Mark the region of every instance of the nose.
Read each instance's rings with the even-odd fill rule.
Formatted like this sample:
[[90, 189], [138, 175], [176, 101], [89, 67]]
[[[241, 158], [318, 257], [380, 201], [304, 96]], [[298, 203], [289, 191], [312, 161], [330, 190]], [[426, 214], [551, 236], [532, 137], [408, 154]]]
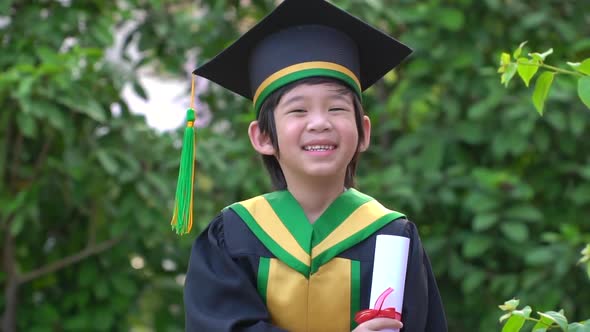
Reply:
[[327, 131], [332, 129], [332, 124], [328, 115], [328, 111], [315, 111], [309, 113], [308, 120], [307, 128], [309, 131], [320, 132]]

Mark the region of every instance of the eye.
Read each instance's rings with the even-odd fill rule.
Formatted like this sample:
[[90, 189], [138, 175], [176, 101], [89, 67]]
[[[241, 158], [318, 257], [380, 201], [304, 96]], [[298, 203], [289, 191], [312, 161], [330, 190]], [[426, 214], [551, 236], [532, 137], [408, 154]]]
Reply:
[[340, 107], [333, 107], [328, 110], [331, 112], [335, 112], [342, 111], [346, 112], [350, 110], [348, 108]]
[[294, 113], [304, 113], [307, 111], [303, 109], [293, 109], [295, 110], [291, 110], [287, 112], [287, 114]]

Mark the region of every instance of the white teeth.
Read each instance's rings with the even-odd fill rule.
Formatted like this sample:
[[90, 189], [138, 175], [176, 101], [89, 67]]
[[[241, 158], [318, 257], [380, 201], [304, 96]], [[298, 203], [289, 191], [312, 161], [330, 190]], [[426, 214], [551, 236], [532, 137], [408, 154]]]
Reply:
[[326, 151], [335, 149], [335, 146], [331, 145], [312, 145], [308, 146], [304, 146], [303, 149], [307, 151]]

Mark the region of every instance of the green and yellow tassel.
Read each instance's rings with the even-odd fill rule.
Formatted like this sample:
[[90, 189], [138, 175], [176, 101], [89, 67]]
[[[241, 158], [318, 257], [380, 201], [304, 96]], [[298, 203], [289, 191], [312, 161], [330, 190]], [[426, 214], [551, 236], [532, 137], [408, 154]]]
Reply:
[[193, 74], [191, 92], [191, 104], [186, 114], [186, 127], [184, 133], [181, 155], [180, 167], [175, 199], [174, 212], [171, 222], [172, 229], [179, 235], [188, 234], [191, 230], [193, 222], [193, 202], [195, 166], [196, 142], [196, 138], [194, 125], [196, 118], [196, 113], [194, 110], [194, 99], [195, 79]]

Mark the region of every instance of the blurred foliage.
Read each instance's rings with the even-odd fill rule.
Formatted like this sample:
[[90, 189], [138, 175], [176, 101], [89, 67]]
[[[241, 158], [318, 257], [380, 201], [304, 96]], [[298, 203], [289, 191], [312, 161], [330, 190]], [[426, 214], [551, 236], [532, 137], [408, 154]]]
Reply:
[[575, 332], [590, 332], [590, 320], [570, 323], [565, 315], [564, 309], [558, 312], [554, 311], [537, 312], [536, 315], [539, 318], [531, 317], [532, 308], [528, 305], [519, 310], [518, 307], [520, 301], [516, 299], [512, 299], [507, 301], [498, 307], [506, 313], [500, 318], [500, 322], [505, 321], [502, 332], [519, 332], [524, 327], [526, 331], [541, 332], [545, 332], [548, 330], [558, 329], [562, 331]]
[[[573, 70], [565, 69], [549, 65], [545, 62], [546, 58], [554, 52], [552, 48], [542, 53], [536, 52], [528, 53], [528, 57], [521, 56], [523, 49], [527, 42], [525, 41], [511, 54], [503, 52], [500, 58], [500, 66], [497, 73], [501, 73], [501, 83], [507, 86], [517, 72], [524, 83], [528, 88], [531, 80], [541, 67], [543, 70], [536, 81], [534, 91], [532, 95], [532, 101], [539, 114], [543, 114], [544, 103], [548, 96], [554, 79], [556, 75], [561, 75], [574, 76], [577, 80], [577, 93], [579, 98], [586, 106], [590, 111], [590, 58], [585, 59], [581, 62], [566, 62]], [[514, 63], [511, 58], [514, 58]]]
[[[212, 57], [275, 6], [272, 0], [215, 0], [187, 1], [142, 0], [100, 1], [0, 1], [0, 16], [8, 22], [0, 28], [0, 224], [2, 258], [0, 312], [13, 308], [10, 290], [17, 286], [16, 329], [28, 331], [178, 331], [183, 330], [182, 279], [193, 238], [223, 206], [268, 190], [269, 182], [247, 140], [246, 127], [253, 117], [249, 103], [211, 84], [199, 97], [214, 114], [208, 127], [198, 130], [195, 215], [198, 225], [191, 235], [178, 238], [169, 227], [179, 154], [179, 133], [159, 134], [147, 127], [143, 118], [130, 112], [120, 93], [126, 83], [143, 95], [136, 71], [145, 67], [163, 74], [184, 75], [190, 81], [183, 64], [196, 55], [199, 64]], [[374, 124], [372, 146], [363, 156], [359, 171], [359, 189], [381, 200], [386, 206], [406, 213], [418, 226], [434, 267], [452, 331], [499, 331], [497, 303], [515, 296], [543, 311], [563, 307], [574, 322], [590, 315], [586, 274], [575, 264], [579, 250], [590, 240], [590, 113], [576, 99], [575, 82], [556, 81], [546, 101], [543, 118], [535, 114], [526, 90], [515, 86], [505, 89], [497, 83], [496, 68], [500, 51], [525, 40], [541, 49], [555, 47], [555, 56], [577, 62], [590, 57], [590, 17], [584, 1], [541, 1], [475, 0], [437, 1], [338, 0], [333, 2], [415, 48], [412, 57], [364, 95], [365, 107]], [[125, 56], [119, 61], [108, 60], [106, 49], [114, 43], [113, 31], [132, 21], [133, 25], [123, 42], [124, 51], [137, 46], [140, 57]]]
[[[62, 2], [14, 1], [0, 11], [10, 20], [1, 30], [0, 73], [0, 233], [2, 240], [2, 262], [0, 311], [5, 313], [3, 326], [7, 332], [15, 327], [10, 321], [16, 304], [16, 331], [124, 331], [136, 321], [147, 322], [161, 331], [170, 326], [182, 330], [181, 288], [174, 278], [186, 268], [182, 262], [177, 269], [164, 268], [162, 262], [169, 260], [183, 262], [187, 260], [188, 245], [169, 232], [169, 202], [178, 165], [174, 143], [178, 135], [159, 135], [147, 126], [143, 117], [131, 113], [120, 95], [125, 82], [136, 83], [134, 69], [130, 63], [107, 61], [106, 49], [114, 43], [113, 28], [133, 15], [131, 10], [123, 10], [109, 1]], [[136, 256], [144, 258], [144, 267], [136, 271], [129, 263]], [[15, 304], [10, 288], [18, 287]], [[148, 305], [150, 310], [146, 315], [143, 307]]]
[[[534, 91], [532, 95], [532, 101], [538, 113], [543, 116], [543, 109], [555, 76], [562, 74], [573, 76], [578, 80], [577, 89], [578, 96], [585, 105], [590, 109], [590, 57], [578, 63], [566, 62], [574, 70], [569, 70], [549, 65], [544, 60], [554, 52], [552, 48], [543, 53], [536, 52], [528, 53], [529, 58], [521, 57], [523, 49], [527, 42], [523, 42], [511, 55], [505, 52], [501, 54], [498, 73], [501, 73], [501, 83], [507, 86], [517, 72], [527, 87], [540, 68], [544, 69], [536, 81]], [[531, 317], [532, 308], [528, 306], [518, 310], [519, 299], [511, 299], [498, 307], [505, 312], [498, 321], [505, 323], [501, 332], [518, 332], [523, 328], [537, 332], [542, 332], [553, 329], [559, 329], [563, 331], [590, 332], [590, 320], [579, 322], [568, 323], [568, 319], [563, 309], [558, 312], [553, 311], [537, 312], [538, 318]], [[577, 263], [584, 265], [587, 273], [590, 278], [590, 263], [589, 259], [590, 249], [590, 244], [586, 244], [585, 248], [581, 251], [582, 257]]]
[[[528, 305], [521, 309], [517, 309], [520, 302], [518, 299], [512, 299], [507, 301], [498, 307], [505, 313], [499, 319], [500, 322], [505, 321], [502, 332], [517, 332], [524, 328], [528, 331], [530, 329], [534, 332], [544, 332], [553, 329], [559, 329], [563, 331], [576, 332], [590, 332], [590, 318], [584, 321], [569, 323], [564, 310], [563, 309], [558, 312], [553, 311], [537, 312], [538, 318], [531, 317], [532, 308]], [[579, 259], [578, 264], [582, 265], [586, 270], [588, 276], [590, 277], [590, 244], [587, 244], [581, 252], [582, 257]]]

